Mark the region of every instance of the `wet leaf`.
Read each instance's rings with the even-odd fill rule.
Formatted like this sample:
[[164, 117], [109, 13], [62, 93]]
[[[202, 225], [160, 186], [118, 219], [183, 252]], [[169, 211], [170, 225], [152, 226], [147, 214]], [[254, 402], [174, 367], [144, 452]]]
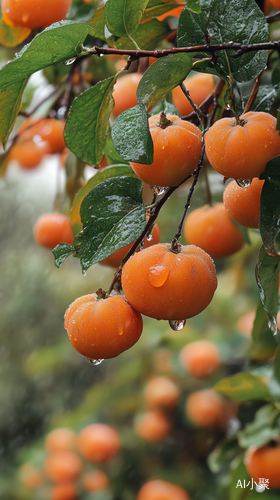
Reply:
[[263, 305], [260, 300], [257, 310], [252, 332], [252, 341], [249, 352], [249, 358], [260, 361], [264, 361], [270, 358], [274, 354], [277, 344], [275, 337], [268, 324], [269, 319], [267, 313], [264, 309]]
[[[179, 22], [177, 35], [178, 47], [185, 47], [205, 44], [205, 34], [208, 33], [211, 38], [211, 44], [227, 43], [231, 41], [244, 44], [267, 42], [269, 39], [268, 26], [264, 15], [259, 8], [254, 0], [237, 0], [233, 2], [230, 0], [212, 0], [206, 11], [205, 7], [200, 14], [192, 12], [186, 8], [182, 11]], [[234, 59], [229, 56], [235, 51], [231, 50], [227, 50], [228, 59], [233, 77], [239, 82], [244, 82], [249, 81], [257, 77], [266, 67], [268, 55], [268, 51], [261, 51], [251, 52]], [[217, 52], [218, 59], [217, 64], [209, 61], [199, 66], [203, 71], [214, 74], [226, 80], [229, 74], [229, 69], [227, 59], [224, 52]], [[209, 57], [209, 53], [200, 54], [201, 57]]]
[[259, 399], [270, 399], [270, 394], [268, 390], [267, 386], [264, 380], [260, 377], [256, 376], [249, 372], [243, 372], [224, 379], [220, 381], [215, 385], [214, 389], [218, 392], [235, 400], [242, 401], [252, 400]]
[[75, 253], [75, 247], [69, 244], [65, 243], [62, 243], [58, 245], [52, 250], [52, 252], [55, 258], [55, 266], [59, 268], [63, 263], [66, 258]]
[[88, 24], [92, 27], [94, 31], [93, 32], [94, 37], [104, 40], [106, 39], [104, 30], [105, 28], [105, 6], [104, 6], [95, 10], [94, 14], [91, 20], [90, 20], [86, 23]]
[[118, 116], [112, 128], [112, 137], [114, 146], [121, 157], [125, 160], [149, 165], [152, 164], [153, 158], [153, 144], [148, 123], [148, 116], [145, 107], [142, 105], [138, 105], [124, 112]]
[[187, 6], [190, 11], [197, 13], [201, 13], [201, 6], [199, 0], [187, 0]]
[[94, 165], [100, 163], [103, 157], [107, 132], [109, 125], [109, 118], [113, 105], [112, 93], [114, 88], [114, 84], [116, 80], [116, 75], [96, 84], [75, 99], [69, 113], [66, 123], [64, 134], [66, 146], [79, 158], [90, 165]]
[[62, 21], [54, 24], [37, 35], [29, 44], [25, 45], [21, 51], [15, 55], [13, 59], [0, 69], [0, 90], [19, 80], [23, 80], [27, 76], [57, 62], [61, 62], [77, 56], [81, 55], [83, 51], [83, 42], [91, 30], [91, 27], [83, 23], [77, 23], [69, 21]]
[[27, 82], [27, 78], [22, 80], [19, 80], [11, 85], [0, 92], [0, 107], [1, 111], [0, 128], [0, 140], [4, 147], [12, 130], [19, 111], [21, 106], [22, 96]]
[[261, 447], [267, 443], [271, 440], [279, 436], [280, 430], [280, 412], [276, 409], [274, 405], [270, 404], [266, 404], [259, 409], [256, 413], [253, 421], [247, 424], [242, 430], [237, 433], [238, 441], [241, 447], [246, 448], [253, 446]]
[[[170, 34], [172, 30], [170, 29], [169, 24], [165, 21], [161, 22], [156, 19], [155, 18], [140, 25], [137, 30], [133, 35], [133, 38], [139, 47], [143, 50], [152, 50], [156, 49], [159, 43]], [[114, 44], [117, 49], [135, 49], [135, 45], [130, 41], [128, 36], [124, 35], [116, 40]]]
[[208, 457], [207, 462], [210, 469], [212, 473], [216, 473], [220, 471], [225, 467], [225, 463], [229, 461], [231, 462], [236, 455], [238, 454], [239, 450], [238, 442], [235, 436], [224, 440], [212, 451]]
[[134, 241], [140, 236], [146, 224], [146, 215], [145, 206], [142, 200], [142, 192], [143, 184], [138, 178], [122, 177], [117, 177], [112, 179], [108, 179], [99, 184], [89, 192], [82, 202], [80, 212], [83, 225], [83, 230], [74, 238], [74, 243], [77, 255], [80, 259], [83, 270], [87, 270], [91, 265], [104, 259], [117, 250]]
[[112, 34], [117, 36], [128, 35], [133, 35], [137, 29], [140, 24], [145, 9], [147, 5], [149, 0], [107, 0], [105, 7], [105, 16], [106, 24], [108, 28]]
[[150, 116], [161, 113], [162, 112], [173, 115], [179, 116], [179, 113], [176, 107], [172, 104], [164, 100], [155, 105], [149, 114]]
[[274, 335], [277, 331], [277, 322], [276, 318], [278, 310], [278, 293], [279, 279], [280, 257], [273, 257], [268, 255], [265, 251], [263, 246], [262, 246], [259, 253], [258, 261], [256, 267], [256, 277], [260, 292], [260, 299], [264, 309], [267, 314], [269, 323], [267, 324]]
[[82, 201], [89, 192], [89, 191], [102, 182], [107, 179], [115, 177], [124, 176], [137, 177], [130, 166], [122, 164], [110, 166], [103, 169], [99, 172], [89, 179], [85, 186], [80, 189], [77, 194], [74, 200], [70, 213], [70, 219], [72, 226], [81, 222], [80, 213], [80, 207]]
[[113, 141], [111, 135], [111, 129], [109, 128], [107, 136], [104, 150], [106, 159], [107, 161], [107, 165], [120, 164], [124, 162], [122, 158], [119, 155], [114, 146]]
[[192, 68], [192, 60], [191, 55], [184, 53], [179, 54], [172, 54], [166, 57], [159, 59], [152, 64], [149, 69], [145, 72], [140, 81], [137, 90], [136, 96], [139, 104], [144, 104], [147, 108], [164, 99], [167, 94], [177, 86], [182, 83]]
[[2, 19], [0, 22], [0, 45], [6, 47], [11, 48], [15, 47], [19, 45], [28, 37], [31, 32], [31, 29], [25, 27], [15, 26], [10, 26], [6, 24]]

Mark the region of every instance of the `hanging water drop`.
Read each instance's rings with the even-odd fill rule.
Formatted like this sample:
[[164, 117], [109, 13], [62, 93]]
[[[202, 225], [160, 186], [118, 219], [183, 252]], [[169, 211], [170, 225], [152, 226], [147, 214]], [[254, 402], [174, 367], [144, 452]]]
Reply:
[[153, 186], [151, 186], [151, 190], [154, 194], [159, 195], [161, 195], [165, 193], [166, 189], [165, 187]]
[[250, 186], [252, 182], [252, 179], [236, 179], [236, 183], [237, 183], [239, 187], [245, 188]]
[[147, 237], [147, 241], [152, 241], [153, 237], [152, 233], [148, 234], [150, 235], [147, 235], [146, 239]]
[[82, 271], [82, 275], [85, 276], [86, 276], [86, 272], [87, 272], [84, 268]]
[[72, 58], [71, 58], [65, 61], [63, 61], [63, 64], [67, 66], [73, 64], [76, 60], [78, 58], [74, 57]]
[[277, 324], [275, 320], [274, 321], [270, 321], [270, 319], [268, 322], [268, 326], [271, 331], [272, 331], [273, 335], [276, 335], [278, 331], [278, 329]]
[[90, 363], [95, 366], [97, 366], [101, 364], [104, 360], [105, 359], [95, 359], [87, 358]]
[[183, 329], [186, 323], [186, 320], [170, 320], [169, 323], [170, 327], [175, 331], [179, 331]]
[[229, 103], [226, 104], [226, 109], [229, 110], [231, 109], [231, 107]]

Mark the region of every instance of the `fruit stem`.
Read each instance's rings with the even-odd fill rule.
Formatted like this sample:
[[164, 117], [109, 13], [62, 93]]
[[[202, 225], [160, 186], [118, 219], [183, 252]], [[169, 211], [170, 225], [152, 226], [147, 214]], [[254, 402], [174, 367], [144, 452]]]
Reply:
[[167, 118], [165, 113], [163, 112], [161, 112], [160, 115], [160, 119], [158, 123], [158, 126], [163, 129], [165, 129], [173, 123]]
[[189, 90], [185, 87], [184, 83], [182, 82], [180, 85], [181, 88], [186, 98], [187, 98], [191, 105], [194, 111], [195, 112], [200, 123], [202, 122], [203, 114], [200, 109], [194, 102], [190, 96]]

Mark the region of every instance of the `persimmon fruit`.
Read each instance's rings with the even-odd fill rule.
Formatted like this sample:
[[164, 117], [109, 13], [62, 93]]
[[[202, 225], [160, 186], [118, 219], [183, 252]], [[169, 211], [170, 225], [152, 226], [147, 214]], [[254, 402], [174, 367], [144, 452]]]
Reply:
[[44, 476], [41, 471], [36, 470], [34, 467], [31, 463], [27, 462], [21, 466], [20, 471], [20, 481], [22, 485], [26, 488], [30, 489], [34, 489], [41, 485], [44, 481]]
[[242, 179], [251, 179], [259, 176], [265, 169], [267, 162], [274, 157], [280, 154], [280, 137], [276, 127], [276, 118], [269, 114], [264, 112], [249, 112], [239, 117], [239, 124], [237, 124], [235, 117], [224, 118], [220, 119], [213, 124], [206, 133], [204, 137], [207, 158], [214, 169], [227, 178]]
[[133, 346], [138, 340], [142, 332], [143, 326], [143, 321], [140, 313], [131, 306], [123, 295], [116, 294], [112, 294], [105, 298], [100, 298], [98, 294], [94, 293], [77, 298], [68, 308], [64, 316], [64, 326], [67, 331], [71, 344], [79, 353], [92, 360], [105, 359], [114, 357]]
[[[214, 88], [215, 83], [213, 75], [208, 74], [204, 73], [197, 73], [193, 75], [188, 77], [187, 77], [183, 83], [189, 92], [192, 99], [194, 103], [199, 107], [205, 99], [210, 95]], [[180, 86], [176, 86], [172, 91], [172, 101], [178, 110], [180, 116], [189, 115], [193, 110], [193, 109], [190, 103], [184, 94]]]
[[228, 213], [233, 220], [246, 227], [258, 229], [259, 225], [261, 195], [264, 181], [254, 177], [250, 185], [246, 187], [239, 186], [235, 181], [231, 181], [224, 190], [223, 197], [223, 202]]
[[203, 428], [216, 428], [221, 426], [222, 421], [225, 414], [225, 403], [217, 393], [212, 389], [203, 389], [192, 393], [188, 396], [185, 407], [186, 415], [188, 418], [195, 426]]
[[106, 488], [109, 484], [109, 479], [108, 477], [103, 470], [99, 469], [95, 469], [95, 470], [86, 473], [82, 476], [81, 481], [84, 489], [88, 492], [92, 492], [100, 490]]
[[118, 79], [114, 87], [114, 91], [112, 94], [115, 104], [112, 113], [115, 117], [119, 116], [123, 112], [130, 108], [134, 107], [138, 104], [136, 96], [137, 87], [142, 77], [141, 73], [128, 73]]
[[104, 463], [108, 462], [117, 456], [120, 450], [121, 444], [119, 435], [115, 429], [108, 425], [100, 423], [94, 423], [96, 424], [91, 424], [83, 428], [79, 435], [78, 442], [79, 449], [81, 453], [87, 460], [98, 463]]
[[[99, 262], [99, 264], [109, 266], [115, 268], [119, 267], [123, 259], [131, 247], [132, 247], [133, 243], [131, 243], [118, 250], [106, 258]], [[151, 239], [146, 236], [144, 240], [144, 249], [152, 245], [159, 243], [160, 237], [160, 230], [158, 224], [156, 223], [153, 228], [151, 234], [152, 238]], [[136, 250], [136, 251], [140, 251], [140, 244]]]
[[122, 273], [122, 287], [129, 303], [137, 310], [145, 315], [156, 319], [177, 320], [184, 320], [198, 314], [208, 306], [212, 299], [217, 286], [217, 281], [214, 263], [209, 255], [200, 248], [193, 245], [182, 246], [174, 253], [169, 243], [154, 245], [135, 254], [125, 263]]
[[171, 423], [167, 415], [161, 411], [157, 410], [148, 410], [140, 414], [136, 415], [134, 422], [134, 430], [137, 435], [144, 440], [148, 442], [158, 442], [163, 440], [170, 434], [171, 430]]
[[198, 379], [203, 379], [209, 377], [213, 373], [220, 367], [221, 361], [219, 352], [216, 346], [212, 342], [205, 340], [201, 340], [199, 341], [195, 341], [188, 344], [183, 347], [180, 352], [180, 360], [182, 365], [191, 376]]
[[19, 137], [19, 142], [31, 140], [36, 136], [38, 136], [49, 144], [50, 150], [52, 154], [60, 152], [65, 148], [65, 143], [63, 134], [65, 122], [54, 118], [40, 118], [29, 117], [25, 121], [19, 128], [17, 134]]
[[225, 208], [224, 203], [214, 203], [212, 206], [206, 205], [193, 210], [186, 218], [184, 226], [184, 234], [188, 243], [192, 245], [196, 245], [201, 248], [213, 258], [220, 258], [228, 256], [240, 250], [244, 244], [244, 238], [241, 231], [231, 219]]
[[63, 450], [50, 453], [46, 458], [44, 464], [44, 468], [45, 472], [49, 479], [55, 482], [60, 483], [72, 481], [76, 479], [80, 474], [82, 472], [83, 466], [82, 460], [78, 454], [72, 451], [68, 450]]
[[47, 6], [43, 0], [2, 0], [1, 6], [4, 17], [7, 16], [9, 20], [11, 20], [15, 26], [20, 26], [30, 28], [46, 27], [55, 22], [65, 19], [72, 2], [71, 0], [49, 0]]
[[25, 169], [33, 169], [39, 165], [45, 156], [51, 153], [49, 144], [45, 141], [39, 139], [38, 141], [29, 140], [23, 141], [17, 141], [13, 146], [10, 151], [8, 156], [10, 161], [13, 160], [18, 162], [19, 166]]
[[79, 494], [77, 486], [74, 482], [65, 482], [67, 483], [56, 484], [51, 487], [50, 494], [50, 500], [78, 500], [79, 496]]
[[136, 500], [190, 500], [189, 496], [183, 488], [172, 483], [159, 479], [153, 479], [143, 484], [138, 493]]
[[191, 123], [182, 120], [178, 116], [161, 114], [154, 115], [149, 118], [149, 128], [153, 142], [154, 152], [153, 163], [149, 165], [131, 162], [130, 165], [138, 177], [143, 181], [153, 186], [160, 186], [165, 187], [178, 185], [185, 179], [192, 174], [198, 163], [202, 147], [202, 134], [198, 127]]
[[274, 446], [266, 445], [260, 448], [257, 448], [254, 446], [249, 447], [246, 451], [244, 461], [248, 474], [252, 477], [254, 481], [259, 482], [259, 478], [266, 478], [269, 482], [269, 488], [275, 489], [280, 487], [280, 446]]
[[73, 233], [69, 218], [65, 215], [60, 213], [53, 212], [53, 213], [44, 214], [39, 217], [36, 222], [33, 229], [33, 233], [35, 241], [41, 246], [52, 249], [60, 243], [64, 243], [73, 244]]
[[146, 384], [144, 388], [144, 400], [148, 408], [155, 409], [172, 410], [176, 405], [178, 401], [180, 393], [177, 385], [170, 377], [162, 376], [157, 376], [150, 379]]
[[68, 428], [56, 428], [48, 433], [45, 440], [45, 449], [49, 452], [68, 450], [74, 450], [77, 445], [77, 437], [74, 431]]

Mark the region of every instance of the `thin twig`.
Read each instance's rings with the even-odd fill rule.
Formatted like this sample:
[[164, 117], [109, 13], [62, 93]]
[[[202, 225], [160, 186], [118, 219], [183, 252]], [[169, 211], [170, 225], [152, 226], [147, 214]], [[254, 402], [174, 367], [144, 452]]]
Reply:
[[251, 93], [244, 110], [244, 113], [247, 113], [251, 108], [254, 102], [258, 92], [260, 86], [261, 80], [261, 75], [259, 75], [255, 80], [253, 88]]

